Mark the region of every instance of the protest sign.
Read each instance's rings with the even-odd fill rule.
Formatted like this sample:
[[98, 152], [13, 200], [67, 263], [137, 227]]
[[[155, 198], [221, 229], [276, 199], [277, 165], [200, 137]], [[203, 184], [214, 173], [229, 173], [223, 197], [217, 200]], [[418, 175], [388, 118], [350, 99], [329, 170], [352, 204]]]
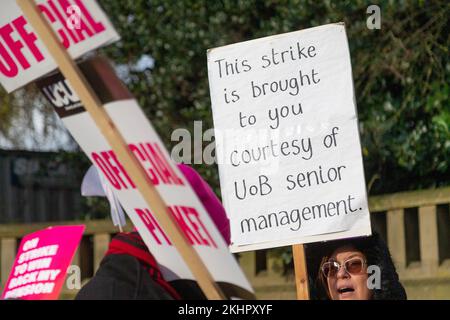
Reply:
[[[102, 59], [96, 58], [82, 63], [80, 67], [92, 87], [96, 88], [96, 93], [117, 128], [121, 132], [129, 147], [164, 200], [167, 205], [167, 212], [178, 224], [189, 242], [201, 258], [217, 283], [228, 297], [253, 298], [252, 288], [240, 268], [202, 204], [183, 175], [172, 161], [160, 138], [136, 102], [114, 73], [113, 69]], [[155, 257], [166, 280], [188, 279], [195, 280], [190, 270], [155, 217], [151, 209], [146, 203], [133, 180], [83, 106], [67, 80], [58, 74], [37, 82], [38, 86], [53, 106], [68, 130], [105, 179], [115, 194], [151, 252]]]
[[[23, 14], [15, 0], [2, 0], [0, 14], [0, 83], [8, 92], [12, 91], [44, 75], [57, 68], [56, 63], [43, 44], [38, 38], [33, 28]], [[88, 52], [102, 46], [118, 40], [119, 36], [105, 14], [96, 2], [92, 0], [36, 0], [39, 8], [57, 34], [59, 40], [68, 51], [71, 57], [75, 59]]]
[[[174, 246], [183, 259], [207, 298], [212, 299], [224, 299], [225, 295], [213, 278], [210, 272], [201, 259], [198, 253], [188, 241], [187, 236], [183, 233], [182, 228], [168, 212], [169, 208], [160, 194], [155, 187], [149, 175], [129, 147], [123, 136], [106, 110], [92, 87], [58, 39], [56, 34], [38, 8], [33, 0], [16, 0], [24, 13], [36, 30], [39, 36], [57, 63], [59, 69], [71, 84], [89, 115], [115, 154], [117, 159], [122, 162], [123, 167], [128, 173], [146, 204], [153, 209], [153, 213], [172, 241]], [[106, 77], [105, 82], [110, 81]]]
[[53, 300], [58, 298], [66, 277], [66, 273], [80, 241], [85, 228], [84, 224], [76, 226], [63, 226], [51, 227], [25, 236], [22, 240], [9, 278], [6, 284], [2, 295], [2, 299], [40, 300]]
[[235, 252], [366, 235], [371, 233], [369, 212], [366, 192], [349, 51], [344, 24], [331, 24], [313, 28], [244, 42], [208, 50], [208, 68], [222, 196], [225, 207], [231, 221], [232, 244], [230, 249]]

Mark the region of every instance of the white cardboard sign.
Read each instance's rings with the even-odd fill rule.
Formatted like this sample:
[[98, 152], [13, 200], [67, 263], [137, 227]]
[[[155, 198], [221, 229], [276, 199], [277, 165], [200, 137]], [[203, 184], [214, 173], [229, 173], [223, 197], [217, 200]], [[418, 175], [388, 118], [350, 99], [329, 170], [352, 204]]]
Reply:
[[[56, 69], [57, 65], [24, 16], [15, 0], [2, 0], [0, 14], [0, 84], [9, 92], [21, 87]], [[76, 59], [86, 53], [99, 47], [119, 40], [119, 36], [103, 11], [95, 0], [36, 0], [39, 8], [57, 34], [61, 42], [68, 51], [72, 58]]]
[[344, 24], [331, 24], [308, 29], [215, 48], [208, 51], [208, 70], [215, 129], [217, 154], [223, 202], [231, 222], [231, 248], [234, 252], [366, 235], [371, 233], [370, 221], [365, 184], [349, 50]]

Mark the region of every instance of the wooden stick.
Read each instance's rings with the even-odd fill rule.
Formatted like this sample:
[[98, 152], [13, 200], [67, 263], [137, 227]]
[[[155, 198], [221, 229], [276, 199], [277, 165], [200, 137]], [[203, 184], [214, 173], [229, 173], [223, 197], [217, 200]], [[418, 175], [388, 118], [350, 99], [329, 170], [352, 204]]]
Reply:
[[27, 19], [56, 62], [61, 72], [70, 83], [86, 109], [116, 154], [148, 205], [182, 257], [208, 299], [227, 299], [224, 295], [196, 251], [189, 243], [173, 217], [167, 211], [167, 207], [160, 195], [149, 179], [145, 171], [128, 147], [126, 142], [105, 110], [94, 92], [75, 63], [63, 47], [53, 30], [43, 16], [33, 0], [16, 0]]
[[295, 276], [295, 280], [297, 292], [297, 300], [309, 300], [310, 298], [309, 292], [308, 277], [306, 259], [304, 248], [302, 244], [292, 246], [294, 264]]

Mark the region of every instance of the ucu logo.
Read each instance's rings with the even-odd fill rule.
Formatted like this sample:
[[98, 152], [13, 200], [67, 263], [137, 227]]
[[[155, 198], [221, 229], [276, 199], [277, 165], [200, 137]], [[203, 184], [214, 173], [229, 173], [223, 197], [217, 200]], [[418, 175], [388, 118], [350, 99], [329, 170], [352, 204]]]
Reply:
[[71, 109], [74, 105], [79, 106], [80, 100], [76, 94], [72, 89], [66, 79], [61, 81], [43, 88], [43, 91], [48, 100], [51, 102], [54, 107], [59, 108], [64, 107], [67, 109]]

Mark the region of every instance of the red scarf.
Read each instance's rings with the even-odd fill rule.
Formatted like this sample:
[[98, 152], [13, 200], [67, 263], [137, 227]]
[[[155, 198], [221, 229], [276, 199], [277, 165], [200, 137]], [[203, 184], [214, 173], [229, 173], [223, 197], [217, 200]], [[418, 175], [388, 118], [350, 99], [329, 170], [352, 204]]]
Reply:
[[138, 259], [147, 271], [152, 279], [157, 283], [176, 300], [180, 300], [181, 298], [179, 294], [175, 290], [167, 281], [165, 281], [161, 273], [158, 265], [155, 259], [148, 249], [140, 236], [137, 232], [131, 232], [129, 233], [120, 233], [114, 237], [111, 241], [106, 255], [113, 254], [123, 254], [130, 255]]

